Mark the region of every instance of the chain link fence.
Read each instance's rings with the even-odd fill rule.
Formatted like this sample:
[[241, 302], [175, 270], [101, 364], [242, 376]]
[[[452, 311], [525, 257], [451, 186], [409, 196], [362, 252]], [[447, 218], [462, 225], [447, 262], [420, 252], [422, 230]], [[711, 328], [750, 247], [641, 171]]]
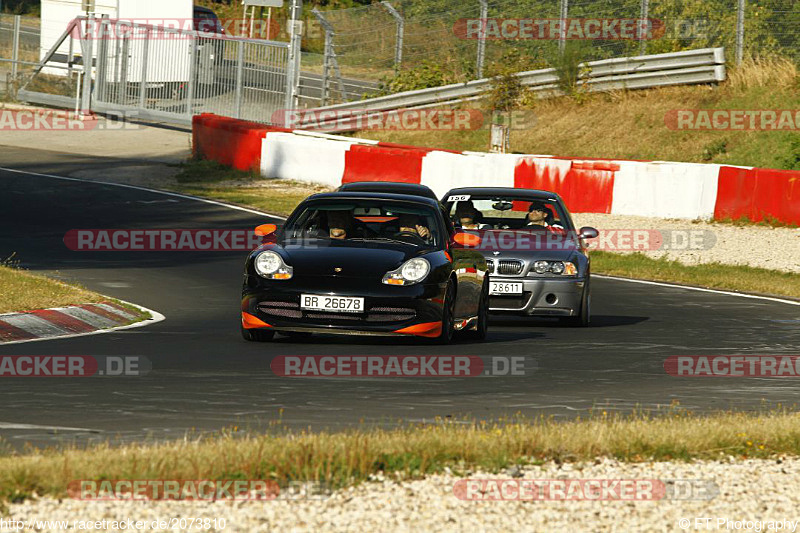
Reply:
[[39, 45], [40, 19], [35, 17], [28, 17], [0, 14], [0, 95], [13, 95], [20, 79], [24, 76], [31, 73], [39, 59]]
[[438, 0], [391, 0], [361, 7], [317, 12], [307, 20], [311, 28], [304, 43], [313, 54], [304, 53], [304, 68], [321, 72], [325, 85], [323, 95], [329, 102], [353, 100], [340, 83], [340, 78], [368, 80], [381, 83], [383, 94], [477, 79], [492, 72], [492, 67], [514, 58], [520, 70], [543, 68], [554, 65], [567, 48], [584, 61], [725, 46], [730, 61], [738, 62], [750, 55], [780, 54], [800, 61], [800, 3], [795, 0], [709, 0], [690, 2], [682, 0]]
[[[800, 2], [794, 0], [463, 0], [388, 0], [350, 9], [318, 10], [309, 4], [304, 11], [303, 46], [299, 91], [301, 108], [355, 100], [368, 96], [469, 81], [494, 74], [498, 65], [512, 64], [516, 70], [529, 70], [554, 66], [566, 51], [584, 61], [723, 46], [731, 63], [752, 55], [780, 54], [800, 62]], [[44, 53], [39, 48], [40, 32], [57, 30], [42, 27], [39, 18], [0, 15], [0, 93], [17, 86], [32, 72]], [[227, 88], [238, 74], [231, 65], [239, 62], [238, 49], [225, 45], [223, 68], [218, 68], [217, 84]], [[252, 116], [248, 109], [262, 98], [255, 90], [241, 98], [245, 108], [242, 116]], [[288, 11], [275, 14], [284, 35], [286, 31]], [[244, 57], [244, 80], [248, 79], [248, 67], [263, 61]], [[633, 36], [619, 33], [623, 24], [635, 26]], [[209, 93], [209, 105], [223, 102]], [[599, 35], [590, 33], [600, 25]]]

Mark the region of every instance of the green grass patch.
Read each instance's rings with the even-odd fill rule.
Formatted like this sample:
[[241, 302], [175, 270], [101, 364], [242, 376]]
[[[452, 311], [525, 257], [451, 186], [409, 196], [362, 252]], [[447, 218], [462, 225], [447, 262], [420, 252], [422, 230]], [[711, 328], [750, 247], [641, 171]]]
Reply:
[[712, 223], [725, 224], [740, 227], [752, 226], [769, 227], [794, 228], [800, 228], [800, 225], [782, 221], [772, 216], [766, 215], [762, 220], [758, 221], [751, 220], [745, 216], [742, 216], [738, 218], [725, 218], [706, 221]]
[[696, 286], [744, 292], [786, 296], [800, 299], [800, 275], [755, 267], [714, 263], [698, 265], [685, 265], [677, 261], [664, 258], [654, 259], [640, 253], [628, 254], [621, 254], [599, 251], [593, 251], [591, 255], [593, 273], [611, 275], [639, 279], [665, 281]]
[[113, 302], [129, 310], [138, 317], [133, 323], [150, 318], [149, 313], [144, 313], [138, 308], [88, 290], [77, 285], [72, 285], [15, 268], [9, 261], [0, 265], [0, 313], [11, 313], [89, 303]]
[[163, 444], [97, 445], [86, 448], [36, 450], [0, 456], [0, 501], [19, 501], [37, 494], [64, 498], [67, 486], [72, 480], [132, 479], [264, 479], [284, 483], [291, 481], [321, 481], [334, 488], [354, 485], [380, 473], [401, 479], [412, 479], [443, 471], [446, 466], [461, 475], [478, 468], [494, 472], [516, 464], [538, 464], [550, 460], [577, 462], [606, 457], [631, 462], [728, 458], [768, 458], [780, 454], [800, 455], [800, 418], [797, 413], [779, 410], [757, 414], [721, 413], [701, 418], [674, 405], [655, 415], [639, 412], [627, 416], [596, 411], [588, 419], [564, 421], [543, 417], [535, 419], [512, 418], [491, 422], [458, 421], [408, 425], [397, 429], [356, 429], [339, 432], [282, 431], [278, 422], [268, 434], [250, 434], [231, 427], [213, 436], [190, 438]]
[[7, 266], [0, 265], [0, 285], [3, 289], [0, 293], [0, 313], [6, 313], [87, 303], [93, 303], [110, 300], [108, 298], [82, 288]]
[[253, 181], [259, 179], [259, 173], [256, 171], [241, 171], [214, 161], [206, 160], [192, 160], [180, 165], [180, 172], [175, 176], [177, 181], [182, 184], [189, 183], [215, 183], [227, 181]]

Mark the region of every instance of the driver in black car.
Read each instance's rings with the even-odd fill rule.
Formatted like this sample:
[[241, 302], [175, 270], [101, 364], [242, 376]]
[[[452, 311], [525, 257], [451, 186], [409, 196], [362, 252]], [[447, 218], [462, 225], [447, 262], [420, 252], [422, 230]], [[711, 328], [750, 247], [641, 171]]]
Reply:
[[352, 229], [352, 217], [349, 211], [330, 211], [327, 213], [327, 217], [329, 232], [329, 238], [338, 240], [342, 240], [347, 238]]
[[399, 233], [410, 233], [415, 234], [426, 240], [430, 240], [430, 232], [428, 228], [421, 223], [419, 216], [411, 214], [404, 214], [399, 217]]

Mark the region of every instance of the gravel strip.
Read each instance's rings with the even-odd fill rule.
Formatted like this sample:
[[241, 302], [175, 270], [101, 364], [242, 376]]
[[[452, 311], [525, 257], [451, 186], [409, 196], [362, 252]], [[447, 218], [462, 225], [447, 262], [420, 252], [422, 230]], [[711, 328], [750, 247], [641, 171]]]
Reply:
[[[195, 503], [185, 502], [92, 502], [47, 499], [10, 506], [11, 517], [20, 520], [150, 520], [185, 517], [226, 518], [228, 532], [283, 531], [667, 531], [680, 531], [679, 520], [683, 518], [709, 517], [739, 521], [800, 520], [800, 458], [780, 458], [769, 460], [736, 460], [730, 458], [720, 461], [634, 463], [621, 463], [606, 459], [587, 464], [546, 464], [541, 466], [515, 467], [501, 474], [466, 473], [468, 479], [624, 479], [697, 480], [718, 485], [719, 494], [711, 500], [609, 501], [464, 501], [454, 497], [453, 486], [461, 478], [450, 473], [410, 482], [379, 480], [336, 492], [329, 499], [259, 502]], [[707, 530], [726, 530], [712, 527]]]
[[[645, 251], [646, 255], [655, 258], [664, 257], [689, 265], [717, 262], [725, 264], [749, 266], [800, 273], [800, 228], [776, 228], [765, 226], [737, 226], [728, 224], [683, 220], [671, 220], [633, 216], [581, 213], [572, 215], [577, 227], [592, 226], [599, 230], [624, 229], [693, 232], [711, 231], [716, 240], [710, 248], [704, 249], [661, 250]], [[631, 253], [624, 250], [608, 249], [607, 251], [622, 253]], [[711, 242], [714, 238], [708, 238], [705, 242]]]

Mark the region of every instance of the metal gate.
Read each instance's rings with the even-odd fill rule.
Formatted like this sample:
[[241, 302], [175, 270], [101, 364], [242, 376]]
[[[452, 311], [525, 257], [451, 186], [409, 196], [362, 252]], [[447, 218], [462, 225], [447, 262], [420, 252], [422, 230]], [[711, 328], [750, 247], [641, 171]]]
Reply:
[[[86, 109], [103, 113], [115, 113], [145, 119], [188, 125], [193, 115], [205, 112], [266, 123], [272, 122], [277, 110], [294, 108], [299, 78], [299, 50], [292, 52], [290, 43], [229, 37], [221, 34], [163, 27], [107, 18], [80, 17], [73, 20], [57, 43], [43, 58], [35, 73], [18, 93], [18, 99], [36, 103]], [[84, 69], [85, 58], [92, 58], [91, 69]], [[86, 70], [91, 70], [91, 81], [86, 83]]]

